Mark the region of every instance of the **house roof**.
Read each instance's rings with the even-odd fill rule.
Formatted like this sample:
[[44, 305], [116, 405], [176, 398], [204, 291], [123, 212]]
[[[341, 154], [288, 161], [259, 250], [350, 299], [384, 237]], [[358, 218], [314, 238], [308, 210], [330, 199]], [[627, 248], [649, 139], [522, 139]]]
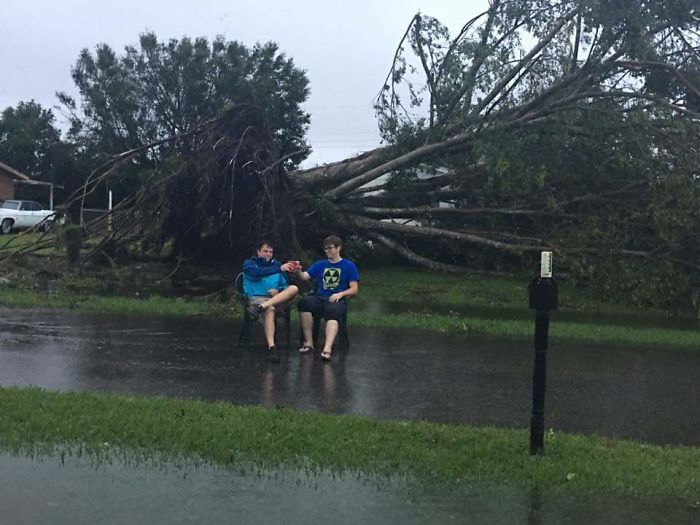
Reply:
[[31, 180], [30, 177], [5, 164], [0, 161], [0, 172], [6, 172], [10, 177], [21, 180]]

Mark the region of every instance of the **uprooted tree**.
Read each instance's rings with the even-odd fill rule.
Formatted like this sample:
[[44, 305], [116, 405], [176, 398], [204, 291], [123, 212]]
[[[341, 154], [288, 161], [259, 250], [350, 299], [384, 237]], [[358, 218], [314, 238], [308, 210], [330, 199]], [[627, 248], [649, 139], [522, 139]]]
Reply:
[[350, 159], [303, 170], [290, 169], [290, 160], [306, 150], [283, 149], [262, 108], [252, 104], [230, 105], [190, 128], [147, 144], [135, 144], [94, 172], [76, 202], [105, 181], [118, 177], [120, 167], [156, 148], [162, 155], [143, 179], [143, 185], [118, 205], [130, 212], [121, 229], [115, 225], [110, 240], [132, 231], [134, 215], [145, 238], [174, 239], [177, 252], [186, 255], [203, 237], [244, 256], [257, 236], [273, 237], [289, 251], [314, 245], [326, 231], [359, 236], [421, 265], [444, 271], [459, 271], [466, 266], [496, 267], [527, 264], [537, 251], [553, 248], [572, 275], [598, 282], [606, 289], [619, 295], [640, 293], [639, 300], [659, 297], [676, 299], [700, 281], [698, 254], [698, 147], [700, 107], [699, 20], [695, 0], [490, 0], [488, 9], [466, 23], [455, 38], [435, 19], [416, 14], [398, 46], [391, 69], [377, 97], [376, 108], [384, 146]]

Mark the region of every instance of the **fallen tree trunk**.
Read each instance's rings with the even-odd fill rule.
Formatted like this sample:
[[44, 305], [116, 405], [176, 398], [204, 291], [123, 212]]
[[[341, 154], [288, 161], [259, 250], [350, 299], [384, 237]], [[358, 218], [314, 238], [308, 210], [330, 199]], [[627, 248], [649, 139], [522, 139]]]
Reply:
[[[458, 271], [478, 250], [494, 261], [500, 251], [524, 265], [545, 249], [568, 254], [631, 257], [660, 266], [694, 260], [698, 226], [697, 208], [700, 120], [698, 23], [681, 0], [671, 8], [649, 4], [633, 17], [610, 9], [606, 2], [513, 2], [493, 0], [486, 12], [467, 23], [457, 37], [449, 40], [446, 29], [433, 19], [416, 15], [398, 46], [394, 62], [375, 104], [385, 145], [349, 159], [285, 173], [281, 156], [260, 108], [241, 104], [183, 134], [159, 142], [196, 144], [185, 158], [165, 159], [137, 196], [125, 202], [143, 216], [148, 204], [152, 219], [142, 233], [163, 240], [176, 238], [176, 252], [183, 256], [196, 242], [214, 239], [218, 253], [249, 254], [256, 239], [271, 236], [289, 255], [317, 245], [320, 238], [329, 233], [360, 237], [418, 264], [440, 271]], [[96, 172], [85, 185], [85, 193], [112, 176], [116, 168], [150, 145], [122, 154]], [[643, 50], [654, 58], [640, 56]]]

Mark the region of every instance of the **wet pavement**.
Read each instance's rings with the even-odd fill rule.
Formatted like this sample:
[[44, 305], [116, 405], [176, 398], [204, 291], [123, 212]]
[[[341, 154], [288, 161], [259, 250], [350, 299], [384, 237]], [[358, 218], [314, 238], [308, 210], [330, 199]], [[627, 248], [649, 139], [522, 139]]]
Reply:
[[[0, 385], [38, 385], [51, 389], [175, 396], [354, 414], [393, 419], [420, 419], [441, 422], [526, 428], [529, 424], [533, 354], [530, 342], [506, 342], [463, 336], [350, 327], [351, 346], [348, 351], [335, 350], [333, 364], [327, 365], [312, 356], [284, 352], [281, 365], [267, 364], [260, 326], [256, 328], [250, 350], [236, 348], [239, 325], [229, 320], [100, 315], [71, 311], [0, 309]], [[700, 374], [700, 350], [566, 345], [562, 347], [550, 344], [545, 425], [555, 430], [631, 438], [658, 443], [700, 445], [700, 398], [697, 387]]]
[[514, 524], [542, 525], [551, 524], [684, 524], [699, 523], [700, 509], [627, 497], [612, 497], [526, 491], [502, 486], [428, 487], [406, 478], [374, 478], [361, 476], [254, 469], [232, 471], [205, 466], [125, 463], [119, 460], [99, 463], [84, 457], [51, 457], [29, 458], [0, 454], [0, 510], [4, 522], [16, 524], [52, 523], [57, 525], [142, 523], [171, 525], [185, 523], [269, 523], [304, 524], [447, 523]]

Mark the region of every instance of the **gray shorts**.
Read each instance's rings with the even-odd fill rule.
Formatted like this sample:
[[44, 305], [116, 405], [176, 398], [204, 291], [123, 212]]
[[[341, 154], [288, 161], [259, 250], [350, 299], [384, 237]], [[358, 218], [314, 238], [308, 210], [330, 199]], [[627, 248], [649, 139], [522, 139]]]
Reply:
[[[270, 298], [269, 296], [254, 296], [249, 299], [249, 304], [254, 305], [261, 304]], [[283, 313], [286, 308], [287, 308], [288, 304], [287, 302], [279, 304], [269, 307], [277, 313]], [[264, 318], [261, 315], [260, 319]]]

